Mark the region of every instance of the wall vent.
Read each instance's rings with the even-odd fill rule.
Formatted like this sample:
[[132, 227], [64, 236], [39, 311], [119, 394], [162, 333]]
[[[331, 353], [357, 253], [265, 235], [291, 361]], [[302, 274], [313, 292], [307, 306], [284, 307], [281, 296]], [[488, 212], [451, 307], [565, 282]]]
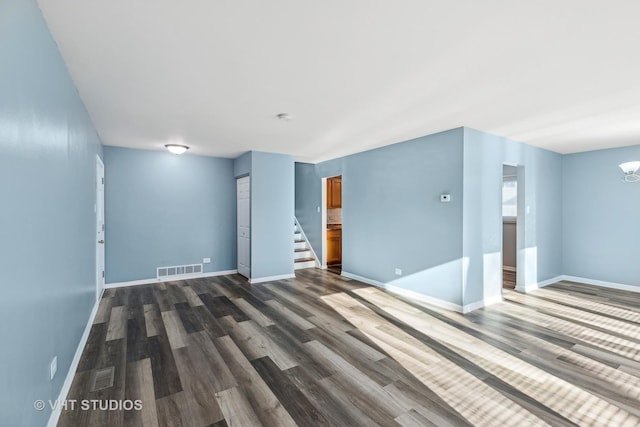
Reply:
[[96, 391], [111, 387], [113, 386], [114, 382], [114, 375], [115, 367], [110, 367], [101, 369], [94, 372], [93, 385], [92, 383], [91, 392]]
[[157, 269], [157, 278], [160, 280], [172, 279], [176, 279], [182, 277], [187, 277], [192, 276], [196, 274], [201, 274], [203, 271], [203, 264], [190, 264], [188, 265], [175, 266], [159, 267]]

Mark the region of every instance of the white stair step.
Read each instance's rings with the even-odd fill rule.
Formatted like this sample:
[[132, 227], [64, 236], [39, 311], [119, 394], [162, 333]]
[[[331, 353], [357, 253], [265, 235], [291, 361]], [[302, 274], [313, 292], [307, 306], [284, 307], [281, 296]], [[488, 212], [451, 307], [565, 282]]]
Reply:
[[309, 258], [312, 256], [311, 253], [310, 249], [307, 249], [303, 251], [295, 251], [294, 254], [294, 259], [298, 259]]
[[302, 234], [298, 232], [297, 232], [295, 233], [294, 234], [294, 239], [297, 240], [302, 240], [303, 238], [302, 239]]
[[306, 241], [303, 240], [301, 241], [294, 242], [294, 249], [304, 249], [308, 248], [307, 245]]
[[315, 261], [313, 260], [309, 260], [311, 261], [299, 262], [295, 262], [294, 264], [294, 268], [295, 270], [307, 268], [314, 268], [315, 266]]

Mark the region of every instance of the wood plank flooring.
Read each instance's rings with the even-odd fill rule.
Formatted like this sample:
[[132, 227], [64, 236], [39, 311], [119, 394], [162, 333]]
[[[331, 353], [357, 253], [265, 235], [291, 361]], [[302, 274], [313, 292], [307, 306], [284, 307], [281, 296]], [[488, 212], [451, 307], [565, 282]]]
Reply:
[[515, 289], [516, 285], [516, 272], [515, 270], [507, 269], [503, 269], [503, 288], [512, 290]]
[[[640, 426], [640, 294], [562, 282], [526, 295], [504, 289], [504, 302], [464, 315], [409, 301], [376, 288], [320, 270], [297, 270], [297, 278], [250, 286], [241, 276], [235, 275], [105, 290], [68, 397], [71, 401], [141, 401], [140, 409], [83, 410], [79, 404], [64, 411], [58, 426], [316, 426], [393, 426], [545, 426]], [[98, 389], [93, 385], [96, 371], [114, 367], [113, 385]]]

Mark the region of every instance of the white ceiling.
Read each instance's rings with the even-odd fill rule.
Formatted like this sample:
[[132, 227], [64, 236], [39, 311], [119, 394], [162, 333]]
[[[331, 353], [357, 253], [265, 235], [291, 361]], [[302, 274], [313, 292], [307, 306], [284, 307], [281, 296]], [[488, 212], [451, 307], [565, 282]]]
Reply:
[[[563, 153], [640, 144], [640, 2], [636, 0], [539, 0], [535, 1], [491, 0], [322, 0], [39, 0], [40, 7], [104, 144], [159, 150], [166, 142], [181, 141], [192, 146], [192, 153], [232, 158], [250, 149], [292, 154], [297, 160], [316, 162], [457, 127], [468, 126]], [[294, 119], [286, 122], [274, 118], [279, 112], [291, 113]]]

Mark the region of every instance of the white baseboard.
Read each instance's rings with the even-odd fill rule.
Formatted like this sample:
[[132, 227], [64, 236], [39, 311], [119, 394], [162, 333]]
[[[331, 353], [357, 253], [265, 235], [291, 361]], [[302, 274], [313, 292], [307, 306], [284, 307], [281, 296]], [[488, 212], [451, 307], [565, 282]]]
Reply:
[[516, 290], [526, 293], [561, 281], [569, 281], [613, 289], [635, 292], [640, 292], [640, 285], [638, 286], [605, 281], [598, 280], [581, 277], [566, 275], [560, 275], [531, 285], [529, 285], [524, 289], [516, 287]]
[[131, 286], [141, 285], [171, 281], [175, 281], [199, 278], [213, 277], [217, 276], [226, 275], [237, 274], [237, 270], [235, 269], [233, 270], [228, 270], [196, 274], [183, 275], [176, 277], [175, 276], [170, 278], [162, 279], [155, 278], [138, 280], [123, 282], [117, 282], [105, 284], [105, 289], [124, 287]]
[[286, 274], [284, 275], [279, 275], [271, 276], [256, 278], [250, 278], [248, 283], [253, 284], [267, 282], [281, 280], [293, 278], [295, 278], [295, 274]]
[[530, 285], [523, 288], [516, 286], [515, 290], [520, 292], [527, 293], [546, 286], [556, 283], [563, 280], [567, 276], [561, 275], [545, 280], [541, 281]]
[[354, 274], [345, 271], [341, 271], [341, 276], [348, 277], [346, 278], [357, 280], [364, 283], [379, 287], [385, 288], [385, 287], [384, 283], [378, 281]]
[[503, 302], [503, 298], [502, 295], [496, 295], [498, 296], [489, 297], [484, 299], [484, 307], [489, 306], [494, 304]]
[[458, 311], [462, 313], [465, 314], [484, 307], [485, 305], [484, 299], [473, 303], [467, 304], [461, 307], [461, 310]]
[[496, 295], [498, 296], [489, 297], [477, 302], [464, 305], [462, 308], [461, 312], [464, 314], [471, 312], [475, 310], [489, 306], [503, 301], [502, 295]]
[[[64, 402], [67, 398], [83, 351], [86, 344], [102, 298], [103, 290], [95, 303], [89, 316], [89, 318], [79, 342], [75, 353], [64, 381], [56, 402]], [[63, 405], [57, 404], [52, 411], [47, 424], [47, 427], [55, 427], [58, 423], [63, 407]]]
[[638, 286], [617, 283], [613, 282], [603, 281], [567, 275], [563, 275], [561, 280], [576, 282], [581, 283], [608, 288], [627, 291], [636, 292], [640, 292], [640, 285]]
[[477, 309], [485, 307], [503, 301], [501, 295], [490, 297], [480, 301], [462, 306], [451, 302], [425, 295], [421, 293], [391, 285], [358, 275], [343, 271], [341, 274], [342, 276], [385, 289], [392, 293], [412, 299], [418, 302], [422, 302], [453, 311], [461, 313], [467, 313]]
[[342, 271], [341, 275], [345, 277], [385, 289], [392, 293], [412, 299], [420, 302], [424, 302], [439, 307], [459, 312], [462, 312], [462, 306], [443, 300], [425, 295], [420, 293], [384, 283], [368, 278], [347, 272]]

